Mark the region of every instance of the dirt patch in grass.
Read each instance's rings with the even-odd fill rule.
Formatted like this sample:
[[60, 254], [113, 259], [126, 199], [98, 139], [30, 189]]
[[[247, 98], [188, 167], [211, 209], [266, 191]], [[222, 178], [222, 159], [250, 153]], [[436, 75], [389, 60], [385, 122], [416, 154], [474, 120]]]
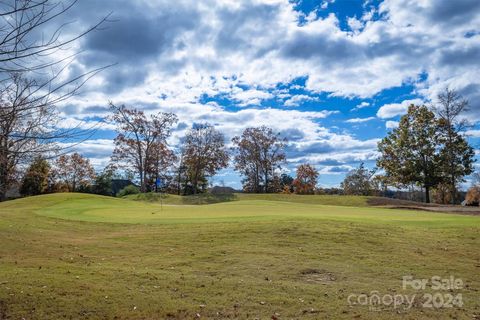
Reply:
[[5, 302], [4, 302], [0, 300], [0, 319], [7, 319], [7, 308]]
[[449, 213], [471, 215], [480, 215], [480, 207], [468, 207], [457, 205], [452, 205], [430, 204], [418, 202], [396, 199], [387, 198], [381, 197], [373, 197], [368, 199], [368, 204], [372, 206], [380, 206], [387, 207], [393, 209], [398, 209], [417, 210], [433, 212], [445, 213]]
[[442, 205], [434, 204], [430, 203], [430, 204], [412, 201], [382, 197], [372, 197], [367, 200], [367, 203], [371, 206], [404, 206], [431, 207], [437, 207]]
[[332, 273], [325, 270], [313, 269], [306, 269], [300, 272], [301, 276], [306, 282], [321, 283], [336, 281], [336, 276]]

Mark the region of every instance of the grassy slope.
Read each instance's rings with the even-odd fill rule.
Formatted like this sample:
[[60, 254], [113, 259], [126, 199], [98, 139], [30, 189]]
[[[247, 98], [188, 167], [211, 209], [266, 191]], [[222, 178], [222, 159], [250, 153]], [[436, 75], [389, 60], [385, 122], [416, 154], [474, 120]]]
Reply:
[[126, 196], [125, 199], [140, 201], [154, 202], [158, 202], [162, 201], [166, 204], [175, 204], [179, 205], [184, 204], [190, 205], [203, 204], [208, 204], [244, 200], [260, 200], [275, 201], [290, 202], [308, 204], [313, 204], [349, 206], [361, 207], [368, 206], [368, 199], [372, 197], [350, 196], [326, 195], [317, 195], [273, 194], [252, 194], [240, 193], [228, 195], [229, 194], [221, 195], [203, 194], [187, 196], [181, 196], [166, 194], [148, 193], [146, 194], [139, 194]]
[[466, 216], [440, 215], [436, 213], [395, 210], [383, 208], [373, 208], [359, 207], [354, 210], [347, 206], [336, 206], [312, 204], [301, 202], [295, 202], [264, 200], [246, 200], [250, 199], [262, 199], [262, 197], [246, 197], [239, 200], [202, 206], [186, 205], [177, 205], [167, 201], [162, 205], [157, 202], [150, 203], [129, 201], [124, 199], [86, 195], [50, 195], [51, 198], [59, 198], [63, 200], [35, 211], [36, 213], [49, 217], [92, 222], [162, 224], [171, 223], [200, 223], [223, 222], [241, 222], [265, 220], [270, 221], [280, 220], [301, 219], [346, 221], [358, 221], [363, 223], [411, 225], [425, 225], [431, 227], [447, 225], [452, 226], [467, 226], [480, 221], [475, 217]]
[[[480, 312], [480, 219], [475, 217], [369, 208], [334, 207], [253, 199], [203, 206], [165, 206], [159, 213], [160, 205], [87, 195], [69, 194], [56, 194], [0, 203], [0, 319], [6, 315], [14, 319], [103, 318], [134, 319], [193, 318], [197, 312], [204, 318], [222, 319], [229, 317], [266, 319], [279, 312], [279, 319], [297, 318], [314, 319], [325, 318], [428, 319], [471, 318]], [[377, 290], [383, 294], [401, 292], [401, 277], [413, 273], [417, 278], [454, 275], [463, 279], [469, 287], [462, 290], [465, 306], [460, 309], [433, 310], [416, 307], [404, 314], [388, 308], [379, 312], [369, 311], [367, 307], [348, 307], [346, 300], [349, 293], [359, 293]], [[305, 270], [316, 270], [312, 275]]]

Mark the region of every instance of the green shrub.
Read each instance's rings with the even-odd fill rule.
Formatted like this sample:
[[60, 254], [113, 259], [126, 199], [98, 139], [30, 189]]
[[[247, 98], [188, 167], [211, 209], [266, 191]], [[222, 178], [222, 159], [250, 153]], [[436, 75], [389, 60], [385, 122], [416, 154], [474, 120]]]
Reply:
[[139, 194], [140, 192], [139, 188], [134, 185], [128, 185], [117, 193], [117, 197], [122, 197], [128, 195], [135, 194]]

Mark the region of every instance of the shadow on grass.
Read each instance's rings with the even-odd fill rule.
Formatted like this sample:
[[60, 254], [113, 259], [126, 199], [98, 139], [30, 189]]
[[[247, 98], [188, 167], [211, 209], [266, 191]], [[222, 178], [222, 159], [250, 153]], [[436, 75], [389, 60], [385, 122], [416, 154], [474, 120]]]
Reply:
[[156, 202], [154, 203], [163, 202], [164, 204], [179, 205], [194, 205], [211, 204], [234, 201], [239, 199], [236, 195], [232, 193], [226, 193], [220, 194], [205, 193], [194, 195], [181, 196], [162, 193], [157, 193], [152, 192], [148, 193], [141, 193], [126, 197], [132, 200], [139, 201]]
[[205, 193], [203, 194], [191, 195], [182, 197], [182, 203], [185, 204], [197, 205], [206, 204], [210, 204], [226, 202], [237, 200], [237, 198], [235, 194], [231, 193], [221, 194], [217, 194]]

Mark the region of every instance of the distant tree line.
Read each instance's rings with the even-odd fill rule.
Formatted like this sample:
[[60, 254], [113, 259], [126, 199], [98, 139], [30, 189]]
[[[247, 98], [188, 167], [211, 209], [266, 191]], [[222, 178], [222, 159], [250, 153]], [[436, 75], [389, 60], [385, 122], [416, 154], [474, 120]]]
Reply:
[[157, 191], [158, 187], [168, 192], [184, 195], [201, 193], [207, 191], [209, 178], [228, 166], [231, 159], [234, 163], [234, 168], [242, 175], [243, 188], [245, 192], [280, 192], [280, 171], [286, 160], [285, 152], [286, 140], [282, 138], [270, 128], [264, 126], [256, 128], [248, 128], [244, 130], [241, 136], [237, 136], [232, 139], [232, 147], [227, 146], [224, 135], [208, 123], [194, 124], [181, 140], [181, 144], [176, 152], [168, 145], [167, 141], [177, 120], [176, 114], [168, 113], [159, 113], [147, 116], [140, 110], [110, 104], [112, 114], [111, 118], [117, 126], [117, 135], [114, 140], [115, 146], [112, 157], [112, 167], [123, 170], [134, 172], [139, 179], [139, 187], [141, 192]]
[[[367, 169], [363, 162], [356, 168], [347, 173], [339, 188], [318, 188], [319, 171], [312, 164], [306, 163], [298, 165], [294, 178], [282, 170], [287, 161], [285, 151], [287, 140], [266, 126], [246, 128], [241, 135], [233, 137], [229, 147], [223, 134], [209, 123], [195, 124], [184, 134], [179, 147], [175, 149], [167, 144], [178, 120], [174, 113], [159, 113], [147, 115], [141, 110], [110, 104], [111, 115], [109, 119], [116, 125], [117, 134], [114, 140], [115, 147], [109, 164], [103, 172], [95, 173], [90, 161], [77, 153], [59, 156], [55, 161], [50, 161], [38, 155], [26, 170], [22, 180], [21, 191], [25, 196], [51, 192], [65, 191], [74, 192], [89, 192], [114, 196], [112, 182], [120, 178], [124, 181], [134, 180], [138, 185], [128, 186], [121, 194], [158, 191], [182, 195], [203, 193], [208, 190], [210, 178], [233, 162], [234, 169], [242, 176], [243, 192], [258, 193], [336, 194], [368, 196], [400, 196], [411, 194], [410, 200], [418, 200], [419, 188], [423, 188], [425, 201], [430, 202], [432, 193], [435, 203], [458, 203], [458, 187], [466, 175], [473, 173], [474, 151], [463, 135], [466, 125], [461, 119], [460, 113], [466, 110], [467, 103], [456, 92], [448, 89], [439, 96], [440, 105], [435, 108], [411, 105], [406, 115], [401, 118], [398, 128], [394, 129], [379, 144], [380, 155], [375, 169]], [[480, 192], [480, 188], [470, 191], [470, 198], [474, 199]]]
[[[208, 191], [209, 179], [221, 170], [229, 166], [229, 162], [233, 161], [235, 170], [242, 174], [243, 192], [263, 193], [288, 192], [302, 194], [313, 194], [317, 192], [318, 172], [311, 164], [303, 164], [298, 167], [295, 179], [282, 172], [282, 167], [286, 162], [285, 148], [287, 141], [269, 127], [246, 128], [240, 136], [233, 137], [231, 147], [227, 146], [224, 135], [209, 124], [194, 124], [181, 140], [181, 145], [175, 151], [167, 142], [177, 121], [176, 115], [169, 113], [158, 113], [147, 116], [143, 111], [110, 104], [111, 113], [110, 120], [117, 125], [117, 135], [114, 140], [115, 145], [110, 163], [104, 171], [96, 174], [89, 160], [77, 153], [62, 155], [53, 162], [41, 157], [35, 158], [26, 171], [22, 180], [21, 193], [27, 195], [64, 191], [73, 192], [88, 192], [111, 195], [111, 182], [122, 175], [138, 182], [138, 192], [162, 191], [182, 195], [202, 193]], [[135, 186], [127, 188], [129, 193], [135, 193]]]

